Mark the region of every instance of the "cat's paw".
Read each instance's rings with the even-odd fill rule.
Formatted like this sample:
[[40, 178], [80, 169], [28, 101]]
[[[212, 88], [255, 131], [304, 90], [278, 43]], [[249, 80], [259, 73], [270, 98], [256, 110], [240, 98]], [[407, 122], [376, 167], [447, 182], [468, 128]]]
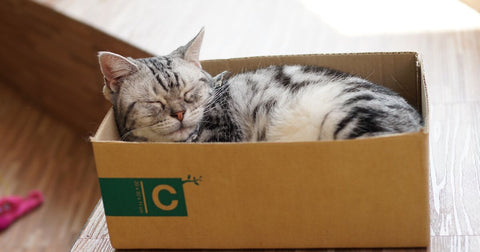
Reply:
[[231, 73], [228, 71], [224, 71], [213, 77], [213, 87], [217, 88], [218, 87], [222, 86], [225, 81], [230, 77]]

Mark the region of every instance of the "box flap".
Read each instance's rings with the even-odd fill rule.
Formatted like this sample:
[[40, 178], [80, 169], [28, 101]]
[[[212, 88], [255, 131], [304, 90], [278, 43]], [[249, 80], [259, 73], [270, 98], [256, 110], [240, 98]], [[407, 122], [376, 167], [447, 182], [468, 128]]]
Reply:
[[116, 141], [120, 140], [120, 138], [117, 127], [115, 122], [113, 109], [110, 109], [102, 121], [96, 133], [92, 138], [91, 136], [91, 141], [95, 142], [96, 141]]
[[418, 87], [420, 95], [421, 95], [421, 106], [419, 110], [418, 110], [421, 114], [423, 118], [424, 122], [423, 132], [428, 133], [429, 131], [429, 103], [427, 86], [424, 73], [423, 61], [421, 59], [420, 55], [417, 55], [417, 61], [416, 59], [417, 65], [417, 83], [419, 83]]

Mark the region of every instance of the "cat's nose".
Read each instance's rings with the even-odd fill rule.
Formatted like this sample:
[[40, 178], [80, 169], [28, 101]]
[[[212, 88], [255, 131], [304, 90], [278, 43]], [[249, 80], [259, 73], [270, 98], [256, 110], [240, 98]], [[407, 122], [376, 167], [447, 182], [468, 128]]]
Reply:
[[180, 121], [183, 121], [184, 116], [185, 112], [184, 110], [182, 111], [174, 112], [170, 115], [175, 118], [176, 118]]

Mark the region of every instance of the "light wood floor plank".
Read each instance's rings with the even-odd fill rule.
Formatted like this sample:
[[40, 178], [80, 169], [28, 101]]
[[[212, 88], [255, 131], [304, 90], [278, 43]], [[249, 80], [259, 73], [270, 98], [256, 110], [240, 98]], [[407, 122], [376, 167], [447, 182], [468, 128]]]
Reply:
[[0, 251], [65, 251], [73, 244], [95, 203], [100, 196], [90, 144], [67, 125], [55, 119], [30, 103], [24, 100], [4, 84], [0, 84], [0, 135], [2, 139], [0, 146], [0, 197], [11, 195], [26, 196], [30, 190], [37, 189], [44, 193], [45, 201], [42, 206], [20, 219], [5, 231], [0, 234]]
[[431, 180], [430, 185], [431, 227], [432, 235], [480, 235], [480, 218], [479, 214], [480, 204], [480, 158], [479, 154], [480, 146], [479, 128], [480, 124], [479, 117], [473, 115], [479, 115], [480, 103], [457, 103], [449, 104], [431, 105], [431, 111], [430, 150], [432, 154], [430, 158], [430, 164], [432, 168], [430, 172]]

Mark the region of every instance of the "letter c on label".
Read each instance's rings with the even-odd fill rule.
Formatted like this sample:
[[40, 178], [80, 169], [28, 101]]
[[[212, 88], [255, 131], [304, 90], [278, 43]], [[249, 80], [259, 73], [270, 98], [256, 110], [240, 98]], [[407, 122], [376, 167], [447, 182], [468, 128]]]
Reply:
[[165, 211], [169, 211], [173, 210], [177, 207], [178, 203], [178, 200], [172, 200], [170, 204], [169, 205], [165, 205], [159, 200], [159, 196], [158, 196], [160, 191], [165, 190], [169, 192], [169, 193], [173, 195], [177, 194], [176, 190], [172, 187], [169, 185], [168, 185], [162, 184], [164, 185], [159, 185], [154, 188], [152, 194], [152, 198], [155, 205], [160, 209]]

